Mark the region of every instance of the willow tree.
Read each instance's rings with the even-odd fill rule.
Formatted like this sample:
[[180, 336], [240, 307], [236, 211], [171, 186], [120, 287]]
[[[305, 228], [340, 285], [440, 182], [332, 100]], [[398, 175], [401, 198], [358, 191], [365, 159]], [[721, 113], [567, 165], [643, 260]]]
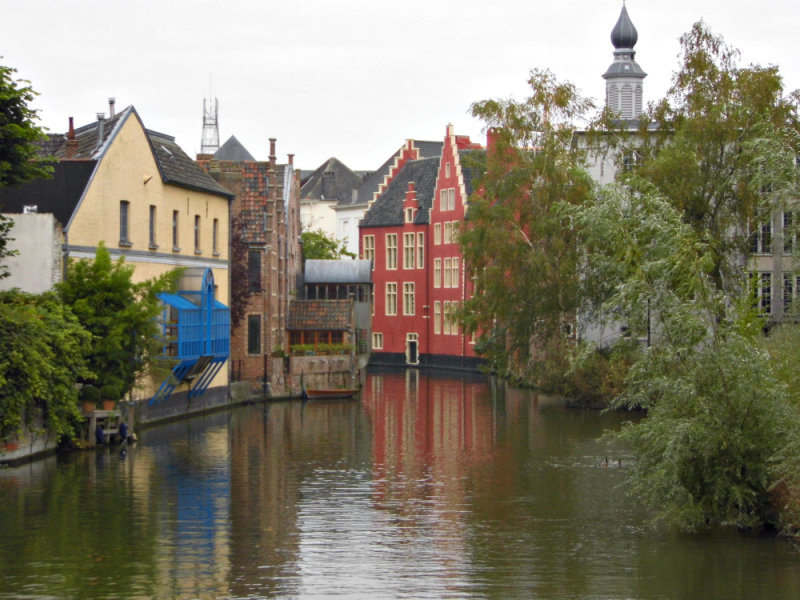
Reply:
[[591, 101], [582, 98], [572, 84], [558, 81], [551, 72], [534, 70], [529, 77], [530, 95], [524, 101], [488, 99], [471, 105], [472, 115], [482, 120], [490, 132], [490, 145], [485, 156], [484, 174], [476, 183], [465, 223], [459, 238], [466, 265], [475, 280], [475, 295], [464, 303], [462, 314], [466, 329], [479, 335], [478, 348], [500, 372], [544, 385], [563, 376], [571, 343], [570, 329], [578, 303], [577, 247], [568, 222], [557, 210], [559, 203], [582, 204], [591, 197], [593, 183], [582, 165], [582, 153], [571, 143], [575, 123], [584, 119], [593, 107]]
[[768, 220], [789, 201], [797, 198], [795, 156], [800, 147], [797, 107], [798, 92], [786, 93], [778, 67], [753, 65], [740, 66], [740, 53], [700, 22], [681, 38], [680, 62], [666, 96], [651, 108], [638, 135], [641, 140], [639, 163], [631, 183], [652, 185], [709, 244], [715, 264], [711, 275], [719, 287], [733, 293], [740, 282], [741, 257], [747, 253], [749, 233]]

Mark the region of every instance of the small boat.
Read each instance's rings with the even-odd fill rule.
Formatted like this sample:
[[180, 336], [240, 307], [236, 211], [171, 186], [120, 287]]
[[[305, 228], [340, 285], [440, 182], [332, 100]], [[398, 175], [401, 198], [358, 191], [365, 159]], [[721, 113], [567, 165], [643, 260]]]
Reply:
[[304, 397], [308, 399], [340, 399], [351, 398], [357, 394], [361, 390], [358, 388], [308, 388], [303, 390]]

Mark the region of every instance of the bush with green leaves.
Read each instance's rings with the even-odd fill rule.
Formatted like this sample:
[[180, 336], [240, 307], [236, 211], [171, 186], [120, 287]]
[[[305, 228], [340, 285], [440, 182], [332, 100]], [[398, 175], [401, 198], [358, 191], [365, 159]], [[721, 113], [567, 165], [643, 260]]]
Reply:
[[17, 291], [0, 292], [0, 437], [20, 431], [25, 425], [40, 426], [56, 436], [73, 437], [76, 426], [82, 417], [78, 408], [78, 391], [74, 382], [89, 375], [86, 359], [90, 346], [90, 335], [83, 329], [69, 309], [62, 304], [54, 294], [32, 295]]

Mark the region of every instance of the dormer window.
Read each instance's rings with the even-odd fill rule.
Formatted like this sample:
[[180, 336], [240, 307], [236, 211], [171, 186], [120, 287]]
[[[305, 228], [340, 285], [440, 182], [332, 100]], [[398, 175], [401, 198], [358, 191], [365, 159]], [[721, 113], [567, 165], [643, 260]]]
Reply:
[[415, 215], [415, 211], [413, 207], [408, 207], [406, 208], [405, 209], [405, 223], [413, 223]]

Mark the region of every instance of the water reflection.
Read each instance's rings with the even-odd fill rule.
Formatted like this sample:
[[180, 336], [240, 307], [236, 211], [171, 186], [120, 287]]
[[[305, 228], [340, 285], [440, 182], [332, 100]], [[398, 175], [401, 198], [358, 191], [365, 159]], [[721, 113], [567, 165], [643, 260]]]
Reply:
[[[629, 456], [597, 439], [604, 429], [617, 427], [623, 416], [566, 410], [558, 402], [523, 391], [493, 387], [485, 378], [437, 376], [408, 372], [371, 374], [359, 400], [259, 404], [141, 431], [139, 444], [122, 455], [116, 447], [0, 470], [0, 597], [179, 598], [317, 598], [337, 595], [350, 598], [792, 598], [800, 596], [800, 557], [784, 541], [722, 532], [696, 537], [652, 530], [620, 490]], [[612, 466], [601, 466], [607, 455]]]

